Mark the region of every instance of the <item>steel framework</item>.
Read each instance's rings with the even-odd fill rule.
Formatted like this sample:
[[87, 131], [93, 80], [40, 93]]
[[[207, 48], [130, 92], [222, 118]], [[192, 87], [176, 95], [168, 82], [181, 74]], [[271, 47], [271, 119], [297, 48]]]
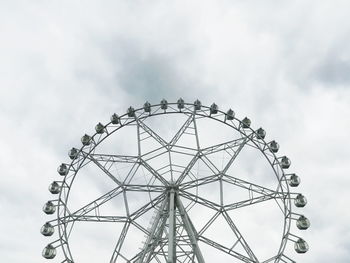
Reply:
[[[136, 109], [130, 107], [124, 115], [112, 115], [111, 122], [104, 125], [100, 123], [95, 127], [96, 133], [92, 136], [86, 135], [82, 137], [82, 145], [81, 149], [72, 148], [68, 156], [73, 160], [68, 164], [62, 163], [57, 170], [64, 178], [60, 181], [55, 181], [49, 188], [51, 193], [58, 194], [58, 198], [46, 203], [43, 210], [48, 214], [56, 213], [57, 217], [47, 222], [41, 229], [42, 235], [51, 236], [58, 228], [58, 238], [44, 248], [43, 257], [51, 259], [56, 256], [56, 248], [61, 247], [63, 252], [63, 262], [75, 262], [69, 241], [74, 225], [80, 222], [112, 223], [123, 225], [110, 256], [109, 262], [131, 262], [135, 263], [154, 262], [182, 263], [193, 262], [204, 263], [206, 254], [204, 248], [209, 246], [219, 253], [225, 254], [238, 262], [256, 263], [281, 262], [296, 262], [284, 253], [288, 241], [294, 242], [296, 252], [305, 253], [308, 249], [308, 245], [302, 238], [290, 233], [292, 220], [295, 220], [299, 229], [304, 230], [310, 226], [309, 220], [301, 214], [292, 212], [292, 199], [297, 207], [305, 207], [306, 199], [303, 195], [291, 192], [290, 187], [298, 186], [300, 182], [299, 177], [285, 172], [290, 167], [290, 161], [286, 156], [280, 157], [276, 156], [279, 146], [275, 141], [265, 142], [265, 131], [261, 128], [253, 130], [249, 118], [239, 120], [231, 109], [226, 112], [220, 111], [217, 105], [203, 106], [198, 100], [193, 103], [186, 103], [181, 99], [174, 103], [162, 100], [160, 104], [152, 105], [147, 102], [142, 108]], [[232, 211], [266, 202], [272, 200], [282, 213], [284, 219], [280, 244], [275, 254], [266, 259], [259, 258], [232, 217]], [[99, 197], [72, 211], [70, 207], [70, 195], [73, 183], [80, 172], [85, 166], [94, 166], [109, 178], [114, 187]], [[238, 177], [230, 172], [232, 165], [244, 147], [249, 147], [261, 152], [269, 164], [276, 183], [276, 188], [270, 188]], [[110, 154], [98, 151], [100, 145], [112, 135], [118, 136], [118, 130], [128, 126], [136, 129], [137, 155], [122, 155]], [[234, 130], [238, 134], [235, 138], [205, 147], [201, 144], [197, 122], [203, 119], [209, 119]], [[146, 122], [153, 117], [165, 115], [170, 116], [176, 114], [185, 116], [185, 120], [169, 141], [164, 138]], [[220, 243], [215, 238], [206, 236], [207, 231], [218, 219], [222, 219], [232, 232], [228, 234], [232, 241], [230, 245]], [[130, 228], [134, 228], [145, 235], [144, 243], [137, 253], [131, 254], [124, 247]], [[117, 199], [124, 202], [123, 212], [117, 215], [107, 215], [100, 212], [100, 208], [106, 203]], [[194, 206], [202, 207], [209, 211], [213, 214], [200, 226], [194, 222], [189, 213]], [[225, 200], [225, 189], [228, 185], [246, 191], [247, 199], [230, 201]], [[218, 200], [209, 199], [207, 194], [199, 194], [198, 188], [218, 184]], [[146, 193], [148, 197], [138, 208], [132, 208], [131, 193]], [[184, 136], [190, 136], [194, 143], [190, 145], [178, 144]], [[212, 155], [223, 154], [221, 168], [214, 162]], [[186, 161], [180, 164], [175, 160], [174, 153], [186, 157]], [[199, 162], [204, 166], [207, 172], [202, 174], [196, 167]], [[144, 216], [153, 212], [152, 218], [146, 227]], [[144, 145], [149, 141], [158, 146], [151, 149]], [[114, 168], [120, 165], [127, 167], [122, 173]], [[142, 169], [144, 178], [139, 180]]]

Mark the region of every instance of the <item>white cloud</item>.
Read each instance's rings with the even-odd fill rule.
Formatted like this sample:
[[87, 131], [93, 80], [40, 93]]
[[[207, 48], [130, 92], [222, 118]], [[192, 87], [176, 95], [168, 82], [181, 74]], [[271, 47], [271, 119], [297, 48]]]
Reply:
[[350, 236], [346, 234], [350, 215], [346, 208], [349, 197], [349, 150], [347, 146], [350, 110], [349, 71], [350, 55], [348, 47], [350, 26], [348, 15], [349, 3], [345, 1], [299, 1], [287, 2], [251, 1], [194, 1], [165, 3], [160, 1], [75, 2], [13, 1], [0, 4], [0, 120], [2, 124], [0, 139], [2, 149], [0, 163], [3, 170], [0, 180], [1, 233], [0, 250], [3, 260], [10, 262], [45, 262], [40, 256], [41, 250], [47, 240], [41, 237], [38, 231], [47, 218], [40, 211], [43, 204], [50, 196], [46, 191], [48, 183], [59, 177], [55, 170], [59, 163], [67, 159], [67, 152], [70, 147], [79, 145], [80, 136], [86, 132], [91, 132], [98, 121], [107, 122], [112, 113], [122, 114], [129, 105], [140, 106], [147, 100], [156, 104], [164, 97], [171, 101], [181, 97], [191, 102], [198, 98], [208, 105], [214, 101], [223, 109], [233, 108], [240, 117], [250, 116], [254, 127], [264, 126], [269, 138], [279, 140], [282, 151], [292, 159], [292, 165], [302, 178], [301, 189], [311, 202], [305, 211], [312, 221], [312, 228], [303, 235], [310, 242], [310, 252], [302, 257], [295, 256], [298, 262], [326, 262], [331, 258], [337, 262], [346, 262], [349, 257]]

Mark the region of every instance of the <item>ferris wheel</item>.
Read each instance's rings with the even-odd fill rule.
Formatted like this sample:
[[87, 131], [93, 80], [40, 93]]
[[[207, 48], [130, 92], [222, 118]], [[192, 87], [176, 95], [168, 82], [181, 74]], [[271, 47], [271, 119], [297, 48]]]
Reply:
[[292, 163], [286, 155], [278, 156], [279, 144], [273, 140], [267, 140], [264, 128], [253, 129], [249, 118], [238, 119], [232, 109], [221, 111], [217, 105], [205, 106], [198, 100], [193, 103], [186, 103], [181, 97], [176, 103], [169, 103], [164, 99], [158, 104], [152, 105], [147, 102], [140, 108], [129, 107], [126, 113], [120, 116], [113, 114], [107, 124], [97, 123], [93, 136], [86, 134], [81, 138], [82, 147], [70, 149], [68, 154], [70, 161], [61, 164], [57, 169], [61, 179], [50, 184], [49, 191], [56, 197], [44, 204], [43, 211], [55, 217], [42, 225], [41, 232], [44, 236], [57, 236], [43, 249], [42, 256], [47, 259], [57, 259], [61, 262], [131, 262], [135, 263], [154, 262], [182, 263], [193, 262], [265, 262], [295, 262], [290, 254], [291, 246], [298, 253], [308, 252], [308, 243], [293, 231], [309, 229], [309, 219], [300, 213], [292, 211], [293, 205], [298, 210], [306, 205], [307, 201], [304, 195], [289, 191], [300, 184], [300, 178], [294, 173], [286, 172]]

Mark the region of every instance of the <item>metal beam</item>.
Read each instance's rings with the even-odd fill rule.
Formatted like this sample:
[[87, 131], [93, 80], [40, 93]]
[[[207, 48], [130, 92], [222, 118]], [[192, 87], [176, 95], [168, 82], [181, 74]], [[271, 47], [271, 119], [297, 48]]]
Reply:
[[165, 148], [168, 149], [168, 143], [160, 136], [149, 127], [142, 121], [139, 118], [138, 120], [138, 126], [144, 130], [147, 133], [156, 141]]
[[171, 189], [169, 193], [169, 225], [168, 244], [168, 263], [175, 263], [176, 261], [176, 232], [175, 230], [176, 226], [175, 209], [176, 211], [175, 202], [175, 190]]
[[96, 160], [96, 159], [89, 155], [87, 155], [86, 158], [90, 160], [94, 163], [95, 163], [97, 167], [98, 167], [109, 177], [119, 186], [123, 185], [122, 184], [108, 169]]
[[165, 209], [167, 204], [168, 204], [169, 197], [168, 197], [166, 198], [165, 198], [159, 209], [158, 213], [157, 213], [152, 225], [149, 236], [148, 236], [144, 246], [143, 252], [140, 257], [138, 262], [142, 263], [147, 262], [148, 262], [148, 260], [144, 260], [146, 256], [149, 252], [154, 250], [155, 246], [157, 245], [156, 234], [157, 232], [161, 232], [162, 235], [163, 231], [159, 231], [162, 227], [162, 217], [164, 217], [164, 209]]
[[239, 149], [234, 150], [232, 149], [234, 152], [234, 154], [233, 154], [228, 162], [222, 171], [222, 172], [224, 175], [231, 166], [234, 161], [245, 145], [248, 139], [247, 136], [245, 139], [244, 137], [243, 143], [242, 141], [238, 148]]
[[247, 253], [250, 259], [257, 263], [259, 263], [259, 261], [256, 256], [253, 252], [244, 238], [238, 229], [229, 215], [224, 209], [222, 212], [222, 214], [223, 216], [234, 233], [243, 247], [244, 249]]
[[110, 263], [115, 263], [118, 257], [119, 256], [121, 255], [120, 252], [121, 249], [128, 231], [131, 223], [130, 221], [129, 221], [124, 224], [123, 228], [116, 245], [111, 258]]
[[145, 161], [141, 158], [140, 157], [140, 162], [143, 166], [144, 167], [156, 178], [165, 185], [169, 185], [168, 181], [158, 173], [158, 171], [156, 170]]
[[[160, 246], [160, 251], [161, 249], [165, 258], [166, 258], [164, 254], [165, 254], [163, 247], [164, 245], [161, 244], [162, 235], [163, 235], [167, 220], [167, 216], [164, 216], [156, 233], [155, 232], [154, 242], [151, 247], [147, 256], [145, 263], [149, 263], [154, 257], [157, 261], [156, 253], [154, 253], [155, 250], [158, 245]], [[168, 213], [168, 211], [165, 212]]]
[[173, 147], [185, 132], [192, 122], [193, 121], [193, 117], [191, 114], [188, 119], [186, 121], [182, 126], [171, 140], [169, 144], [169, 149], [170, 151]]
[[203, 256], [199, 248], [196, 235], [196, 231], [188, 216], [188, 215], [178, 195], [176, 195], [176, 204], [179, 210], [180, 214], [181, 217], [184, 224], [184, 227], [190, 239], [192, 248], [195, 255], [198, 261], [198, 263], [205, 263]]

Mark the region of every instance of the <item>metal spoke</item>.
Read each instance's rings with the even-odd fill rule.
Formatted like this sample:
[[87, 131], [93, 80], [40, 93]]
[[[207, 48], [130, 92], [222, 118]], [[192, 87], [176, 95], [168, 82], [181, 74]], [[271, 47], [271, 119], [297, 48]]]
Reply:
[[206, 199], [198, 196], [199, 195], [192, 194], [188, 192], [183, 190], [179, 190], [179, 195], [185, 198], [194, 202], [202, 205], [214, 210], [215, 211], [220, 211], [221, 207], [220, 205]]
[[117, 259], [120, 254], [120, 251], [124, 242], [125, 238], [130, 226], [130, 221], [129, 221], [124, 224], [123, 228], [116, 245], [111, 258], [110, 263], [115, 263]]
[[101, 206], [101, 205], [114, 198], [123, 192], [123, 189], [119, 186], [103, 195], [91, 202], [79, 209], [72, 213], [69, 213], [68, 217], [78, 217], [83, 216], [92, 211], [96, 209]]
[[92, 158], [96, 161], [101, 163], [105, 162], [106, 163], [133, 163], [138, 162], [138, 156], [120, 155], [105, 154], [91, 153], [87, 153], [83, 151], [82, 150], [83, 155], [87, 156], [88, 158], [89, 156]]
[[64, 223], [77, 222], [81, 221], [86, 222], [124, 222], [128, 221], [128, 217], [124, 216], [112, 216], [92, 215], [78, 215], [80, 216], [72, 215], [74, 216], [69, 216], [60, 218], [63, 224]]
[[148, 185], [132, 184], [126, 184], [128, 185], [123, 185], [123, 187], [125, 190], [126, 191], [145, 192], [151, 193], [149, 192], [164, 192], [166, 189], [166, 187], [162, 185], [154, 185], [146, 184]]
[[221, 211], [217, 211], [208, 221], [202, 228], [198, 233], [198, 235], [203, 235], [204, 233], [213, 223], [221, 213]]
[[[194, 156], [177, 181], [179, 185], [188, 174], [198, 160], [199, 159], [201, 159], [207, 166], [212, 172], [214, 174], [225, 173], [229, 168], [243, 147], [247, 139], [246, 138], [242, 138], [234, 140], [225, 143], [219, 144], [202, 149]], [[233, 147], [238, 147], [238, 149], [235, 153], [230, 159], [223, 170], [221, 171], [213, 164], [207, 156], [213, 153], [230, 149], [235, 148]]]
[[[263, 202], [274, 199], [283, 198], [279, 192], [279, 194], [275, 193], [273, 194], [269, 194], [253, 198], [237, 202], [230, 204], [224, 205], [225, 210], [227, 211], [248, 206], [262, 202]], [[287, 194], [285, 194], [285, 198], [287, 198]]]
[[241, 188], [246, 189], [253, 192], [264, 195], [273, 194], [278, 194], [281, 192], [276, 192], [276, 191], [247, 181], [225, 174], [222, 175], [222, 180], [227, 183], [237, 186]]
[[[225, 174], [232, 164], [237, 157], [238, 155], [245, 145], [248, 139], [247, 137], [245, 138], [244, 138], [242, 142], [240, 144], [236, 150], [232, 150], [234, 151], [234, 153], [231, 157], [229, 161], [227, 163], [223, 170], [222, 169], [221, 173]], [[230, 148], [230, 149], [234, 149], [232, 148], [234, 147]], [[227, 149], [224, 150], [227, 151]]]
[[127, 184], [131, 184], [130, 183], [138, 170], [140, 166], [140, 165], [139, 161], [138, 163], [134, 163], [132, 167], [125, 178], [123, 182], [123, 185]]
[[206, 155], [201, 155], [201, 159], [206, 166], [210, 169], [213, 174], [219, 174], [220, 172], [220, 171], [212, 162]]
[[232, 140], [222, 143], [214, 145], [201, 149], [201, 153], [204, 155], [209, 155], [218, 152], [222, 151], [226, 151], [230, 149], [236, 148], [244, 142], [245, 142], [246, 138], [238, 138], [240, 139], [236, 139]]
[[135, 220], [151, 209], [155, 207], [161, 203], [164, 200], [166, 193], [163, 193], [161, 194], [155, 198], [151, 200], [151, 201], [144, 205], [140, 208], [134, 212], [130, 214], [130, 218], [133, 220]]
[[168, 152], [168, 150], [161, 146], [148, 152], [144, 153], [140, 156], [144, 161], [148, 161], [153, 159]]
[[249, 258], [237, 252], [233, 251], [233, 250], [222, 245], [208, 238], [203, 236], [199, 236], [199, 240], [205, 243], [214, 248], [223, 252], [240, 260], [247, 263], [255, 263], [257, 262], [253, 261]]
[[148, 236], [150, 235], [150, 232], [145, 228], [138, 223], [134, 220], [132, 220], [131, 223], [133, 225], [140, 230], [145, 234]]
[[180, 189], [185, 190], [196, 187], [203, 185], [212, 183], [217, 181], [220, 180], [220, 177], [216, 174], [213, 175], [205, 177], [190, 181], [183, 183], [179, 185]]
[[87, 155], [86, 158], [90, 160], [98, 166], [96, 167], [98, 167], [109, 177], [118, 185], [121, 186], [122, 184], [122, 182], [121, 182], [107, 169], [99, 162], [92, 156], [91, 155]]
[[200, 157], [200, 155], [198, 152], [191, 160], [189, 163], [183, 171], [176, 182], [176, 184], [181, 184], [181, 183], [185, 178], [191, 170], [197, 161]]
[[143, 166], [144, 167], [156, 178], [165, 185], [169, 185], [169, 182], [162, 176], [152, 167], [146, 162], [141, 158], [140, 161]]
[[169, 149], [170, 151], [173, 147], [178, 141], [185, 132], [189, 127], [191, 124], [193, 120], [193, 115], [190, 115], [188, 118], [178, 131], [173, 137], [169, 143]]
[[222, 214], [223, 216], [232, 230], [247, 253], [249, 255], [250, 259], [257, 263], [259, 262], [259, 261], [253, 252], [244, 238], [232, 220], [228, 213], [224, 210], [223, 209]]
[[142, 121], [139, 118], [138, 120], [138, 126], [141, 128], [153, 138], [164, 147], [167, 149], [168, 147], [168, 143], [160, 136], [149, 127]]

